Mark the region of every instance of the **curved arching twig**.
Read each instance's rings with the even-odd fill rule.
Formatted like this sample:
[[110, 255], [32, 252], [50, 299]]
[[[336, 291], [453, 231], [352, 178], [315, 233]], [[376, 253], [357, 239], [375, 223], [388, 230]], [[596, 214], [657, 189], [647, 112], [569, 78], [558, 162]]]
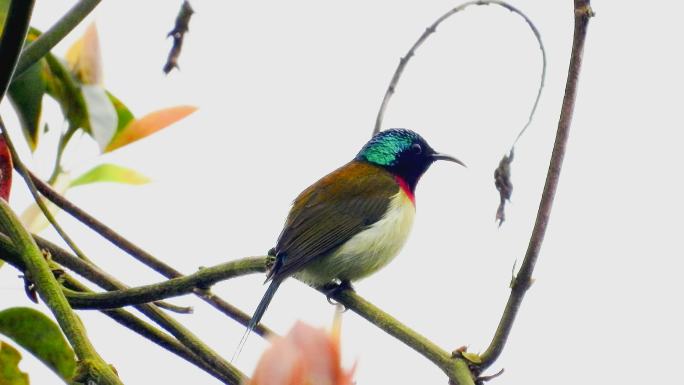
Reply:
[[390, 100], [395, 91], [402, 74], [406, 66], [417, 50], [427, 39], [432, 34], [436, 32], [436, 28], [443, 22], [455, 14], [473, 5], [498, 5], [522, 17], [529, 26], [538, 42], [542, 56], [542, 69], [538, 91], [527, 122], [523, 127], [514, 141], [513, 146], [524, 133], [530, 124], [536, 111], [545, 82], [547, 62], [546, 51], [543, 44], [540, 33], [534, 24], [523, 12], [511, 5], [503, 1], [495, 0], [478, 0], [464, 3], [450, 10], [441, 16], [429, 26], [401, 59], [394, 73], [384, 96], [377, 115], [375, 124], [372, 135], [376, 134], [380, 131], [385, 111]]

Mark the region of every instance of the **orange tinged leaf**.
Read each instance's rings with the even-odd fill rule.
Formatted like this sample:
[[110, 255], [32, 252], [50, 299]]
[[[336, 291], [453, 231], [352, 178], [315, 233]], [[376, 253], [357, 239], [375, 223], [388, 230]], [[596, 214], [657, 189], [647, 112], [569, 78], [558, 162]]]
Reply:
[[177, 106], [156, 111], [149, 114], [139, 119], [132, 120], [129, 124], [116, 134], [104, 151], [105, 152], [110, 152], [116, 149], [124, 146], [148, 136], [182, 119], [198, 109], [193, 106]]

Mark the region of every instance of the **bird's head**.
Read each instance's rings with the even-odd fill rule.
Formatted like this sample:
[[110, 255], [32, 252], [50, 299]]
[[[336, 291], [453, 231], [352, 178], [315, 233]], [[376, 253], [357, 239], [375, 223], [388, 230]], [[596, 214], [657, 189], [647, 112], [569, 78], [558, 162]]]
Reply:
[[382, 167], [405, 181], [413, 192], [417, 182], [430, 165], [437, 160], [447, 160], [466, 166], [463, 162], [451, 156], [438, 153], [417, 133], [407, 129], [390, 129], [380, 132], [370, 139], [356, 156], [356, 160], [365, 161]]

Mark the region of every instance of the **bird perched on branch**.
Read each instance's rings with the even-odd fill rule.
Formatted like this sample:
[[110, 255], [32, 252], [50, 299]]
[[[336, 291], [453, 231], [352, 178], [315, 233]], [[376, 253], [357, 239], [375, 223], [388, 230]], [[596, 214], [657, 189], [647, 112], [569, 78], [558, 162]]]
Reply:
[[437, 153], [418, 133], [405, 129], [389, 129], [376, 134], [361, 150], [353, 160], [324, 177], [306, 189], [295, 199], [273, 252], [275, 261], [266, 278], [270, 284], [253, 315], [235, 354], [240, 352], [249, 334], [259, 323], [279, 285], [288, 277], [293, 276], [315, 286], [330, 287], [332, 291], [351, 287], [350, 282], [366, 277], [386, 265], [398, 254], [408, 236], [415, 214], [415, 188], [420, 178], [434, 161], [446, 160], [465, 166], [461, 161], [448, 155]]

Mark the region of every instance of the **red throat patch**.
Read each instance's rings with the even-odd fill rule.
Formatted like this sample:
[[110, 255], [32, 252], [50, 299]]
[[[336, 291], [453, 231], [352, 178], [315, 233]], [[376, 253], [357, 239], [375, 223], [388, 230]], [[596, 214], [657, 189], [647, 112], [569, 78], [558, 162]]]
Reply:
[[404, 179], [398, 176], [395, 176], [395, 179], [398, 184], [403, 192], [406, 194], [413, 204], [415, 207], [415, 197], [409, 186]]

